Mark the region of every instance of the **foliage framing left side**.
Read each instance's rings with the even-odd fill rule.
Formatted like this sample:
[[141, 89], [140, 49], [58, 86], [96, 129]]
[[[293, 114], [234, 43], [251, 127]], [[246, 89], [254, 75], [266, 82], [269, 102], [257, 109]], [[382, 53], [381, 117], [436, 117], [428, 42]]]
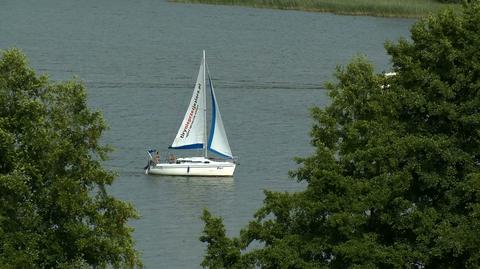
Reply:
[[108, 147], [100, 145], [100, 138], [106, 126], [100, 113], [90, 111], [87, 106], [84, 86], [76, 80], [52, 84], [45, 76], [37, 76], [27, 63], [26, 57], [17, 48], [0, 52], [0, 264], [2, 268], [131, 268], [142, 265], [131, 236], [132, 230], [127, 224], [127, 220], [138, 217], [135, 209], [128, 203], [115, 199], [106, 192], [105, 187], [113, 182], [114, 174], [102, 168], [100, 161], [106, 158]]

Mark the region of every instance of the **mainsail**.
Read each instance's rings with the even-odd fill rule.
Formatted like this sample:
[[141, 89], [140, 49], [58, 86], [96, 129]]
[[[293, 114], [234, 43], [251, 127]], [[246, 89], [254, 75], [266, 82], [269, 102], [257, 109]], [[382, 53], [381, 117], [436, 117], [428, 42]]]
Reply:
[[170, 148], [179, 149], [198, 149], [204, 147], [205, 139], [205, 100], [205, 88], [203, 84], [204, 78], [205, 66], [204, 62], [205, 60], [203, 57], [199, 70], [192, 97], [184, 118], [176, 136]]

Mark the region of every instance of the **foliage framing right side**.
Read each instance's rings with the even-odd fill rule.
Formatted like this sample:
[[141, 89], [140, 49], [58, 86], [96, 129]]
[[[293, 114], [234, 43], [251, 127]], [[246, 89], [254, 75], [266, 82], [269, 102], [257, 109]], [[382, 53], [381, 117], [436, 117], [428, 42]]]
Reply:
[[[386, 44], [387, 51], [391, 56], [396, 75], [388, 77], [375, 73], [371, 64], [364, 58], [356, 58], [345, 68], [338, 68], [335, 74], [338, 81], [327, 85], [332, 103], [324, 109], [314, 108], [312, 112], [315, 123], [311, 133], [316, 152], [313, 156], [298, 160], [303, 166], [291, 174], [300, 181], [309, 182], [305, 192], [287, 193], [266, 192], [264, 204], [238, 238], [226, 238], [224, 225], [205, 211], [203, 218], [206, 224], [201, 240], [209, 245], [202, 265], [206, 267], [247, 268], [310, 268], [314, 267], [345, 268], [361, 267], [380, 268], [477, 268], [480, 264], [480, 28], [480, 1], [465, 2], [461, 13], [446, 10], [416, 23], [411, 30], [412, 42], [405, 40]], [[246, 250], [252, 241], [261, 242], [264, 247]]]

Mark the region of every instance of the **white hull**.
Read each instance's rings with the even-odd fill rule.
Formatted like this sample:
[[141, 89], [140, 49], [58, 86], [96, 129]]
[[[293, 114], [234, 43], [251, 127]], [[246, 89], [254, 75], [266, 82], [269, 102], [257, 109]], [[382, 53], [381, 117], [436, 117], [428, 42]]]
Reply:
[[[149, 174], [159, 175], [182, 176], [233, 176], [236, 165], [235, 163], [226, 161], [216, 161], [200, 158], [204, 160], [200, 162], [192, 162], [191, 163], [191, 159], [178, 159], [183, 161], [175, 163], [161, 163], [150, 166], [145, 172]], [[186, 162], [185, 160], [190, 160]]]

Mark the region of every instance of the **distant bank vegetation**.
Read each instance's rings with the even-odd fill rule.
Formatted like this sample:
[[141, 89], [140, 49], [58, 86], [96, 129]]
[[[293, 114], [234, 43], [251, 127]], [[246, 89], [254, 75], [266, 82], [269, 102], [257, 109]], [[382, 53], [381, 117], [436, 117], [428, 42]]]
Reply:
[[297, 10], [317, 12], [329, 12], [337, 14], [352, 15], [380, 16], [385, 17], [398, 17], [415, 18], [427, 15], [447, 6], [457, 6], [462, 0], [171, 0], [172, 2], [189, 3], [196, 3], [245, 6], [261, 8], [269, 8], [289, 10]]

